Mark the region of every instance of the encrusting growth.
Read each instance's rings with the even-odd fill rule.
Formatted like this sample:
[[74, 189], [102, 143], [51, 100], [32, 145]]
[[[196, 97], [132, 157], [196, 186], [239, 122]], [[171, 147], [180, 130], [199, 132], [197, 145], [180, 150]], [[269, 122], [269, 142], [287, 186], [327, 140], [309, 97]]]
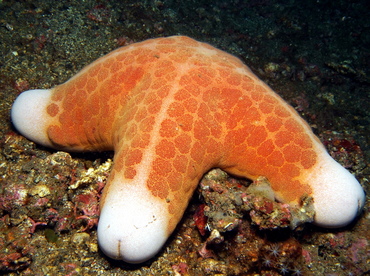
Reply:
[[70, 151], [92, 151], [115, 150], [114, 165], [101, 200], [101, 214], [98, 230], [99, 243], [103, 251], [112, 258], [120, 258], [128, 262], [143, 262], [156, 254], [178, 223], [201, 177], [213, 167], [218, 167], [231, 174], [252, 179], [263, 176], [269, 180], [277, 200], [299, 206], [302, 197], [308, 195], [313, 197], [316, 214], [314, 223], [327, 227], [341, 227], [351, 222], [364, 204], [364, 192], [354, 177], [331, 158], [310, 128], [292, 108], [259, 79], [238, 59], [207, 44], [182, 36], [148, 40], [118, 49], [90, 64], [67, 82], [49, 90], [32, 90], [21, 94], [14, 104], [12, 110], [12, 119], [15, 126], [23, 135], [45, 146]]

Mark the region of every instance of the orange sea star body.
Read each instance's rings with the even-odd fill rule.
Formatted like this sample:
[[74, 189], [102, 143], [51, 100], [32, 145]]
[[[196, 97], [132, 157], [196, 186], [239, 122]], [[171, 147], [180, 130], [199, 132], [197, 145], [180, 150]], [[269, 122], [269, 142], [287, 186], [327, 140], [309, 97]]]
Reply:
[[[343, 226], [351, 221], [363, 204], [363, 192], [357, 181], [345, 170], [329, 157], [321, 143], [295, 111], [257, 77], [238, 59], [205, 43], [198, 42], [187, 37], [176, 36], [149, 40], [118, 49], [99, 59], [85, 68], [67, 82], [50, 90], [35, 90], [24, 93], [32, 93], [38, 106], [37, 116], [32, 115], [32, 126], [23, 126], [24, 116], [19, 114], [25, 103], [20, 99], [13, 105], [12, 116], [13, 122], [22, 134], [46, 146], [73, 151], [115, 150], [114, 165], [101, 200], [101, 216], [98, 229], [99, 242], [104, 252], [113, 258], [121, 258], [129, 262], [141, 262], [151, 257], [158, 251], [179, 222], [201, 177], [212, 168], [218, 167], [232, 174], [254, 180], [261, 175], [269, 180], [277, 200], [298, 206], [302, 197], [308, 195], [313, 196], [317, 224], [330, 227]], [[336, 200], [344, 195], [346, 190], [353, 187], [355, 191], [353, 196], [338, 204], [352, 206], [347, 219], [327, 218], [326, 200]], [[339, 181], [350, 184], [328, 183], [339, 170], [342, 174]]]

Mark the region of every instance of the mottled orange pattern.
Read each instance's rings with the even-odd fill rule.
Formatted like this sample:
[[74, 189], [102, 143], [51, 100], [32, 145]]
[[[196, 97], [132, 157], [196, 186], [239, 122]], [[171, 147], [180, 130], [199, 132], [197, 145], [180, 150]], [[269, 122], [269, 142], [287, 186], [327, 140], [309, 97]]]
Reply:
[[114, 166], [110, 181], [115, 178], [135, 179], [138, 173], [138, 165], [145, 161], [145, 171], [149, 176], [146, 185], [153, 195], [167, 202], [169, 212], [173, 217], [170, 226], [171, 232], [181, 217], [196, 186], [203, 174], [214, 167], [219, 167], [232, 174], [255, 179], [259, 176], [267, 177], [279, 198], [285, 202], [298, 203], [304, 194], [310, 194], [310, 187], [302, 180], [316, 163], [317, 149], [322, 147], [307, 125], [291, 107], [262, 82], [238, 59], [207, 44], [201, 43], [186, 37], [176, 36], [149, 40], [118, 49], [89, 65], [69, 81], [53, 89], [52, 101], [46, 109], [51, 118], [48, 134], [55, 147], [71, 150], [115, 150]]

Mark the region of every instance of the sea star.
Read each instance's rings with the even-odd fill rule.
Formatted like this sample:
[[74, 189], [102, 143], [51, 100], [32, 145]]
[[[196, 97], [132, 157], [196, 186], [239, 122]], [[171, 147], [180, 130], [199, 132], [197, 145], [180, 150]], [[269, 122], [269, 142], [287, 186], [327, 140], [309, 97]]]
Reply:
[[269, 180], [277, 200], [298, 206], [304, 196], [313, 196], [315, 212], [314, 223], [324, 227], [341, 227], [351, 222], [364, 204], [364, 192], [355, 178], [329, 156], [324, 147], [308, 126], [294, 110], [257, 77], [237, 58], [211, 46], [183, 36], [147, 40], [118, 49], [90, 64], [67, 82], [49, 90], [32, 90], [22, 93], [14, 103], [11, 114], [14, 125], [24, 136], [45, 146], [70, 151], [90, 151], [115, 150], [114, 165], [101, 199], [101, 214], [98, 229], [98, 238], [101, 249], [110, 257], [134, 263], [142, 262], [154, 256], [161, 248], [180, 220], [201, 177], [212, 168], [218, 167], [233, 175], [254, 180], [261, 175]]

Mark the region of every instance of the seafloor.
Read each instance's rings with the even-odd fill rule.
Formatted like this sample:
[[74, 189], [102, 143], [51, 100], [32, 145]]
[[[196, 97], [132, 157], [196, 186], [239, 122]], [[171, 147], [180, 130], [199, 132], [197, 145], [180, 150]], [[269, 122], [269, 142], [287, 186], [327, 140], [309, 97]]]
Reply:
[[[240, 1], [236, 0], [146, 1], [30, 1], [4, 1], [0, 2], [0, 143], [0, 274], [9, 275], [329, 275], [369, 275], [370, 267], [370, 205], [368, 200], [361, 216], [351, 225], [343, 229], [323, 229], [307, 224], [292, 230], [287, 226], [284, 206], [258, 198], [249, 198], [248, 208], [242, 207], [246, 200], [240, 197], [242, 191], [250, 184], [246, 181], [232, 179], [216, 170], [202, 182], [180, 224], [163, 249], [155, 258], [141, 265], [131, 265], [106, 258], [97, 246], [96, 227], [98, 216], [98, 198], [110, 169], [112, 153], [68, 154], [41, 147], [20, 136], [12, 126], [9, 114], [12, 103], [20, 92], [35, 88], [50, 88], [67, 80], [86, 64], [118, 47], [149, 38], [181, 34], [209, 43], [239, 57], [303, 116], [326, 146], [333, 157], [354, 174], [368, 193], [370, 189], [370, 134], [370, 9], [368, 1], [290, 0], [286, 1], [262, 0]], [[273, 212], [278, 215], [273, 218], [268, 215]]]

